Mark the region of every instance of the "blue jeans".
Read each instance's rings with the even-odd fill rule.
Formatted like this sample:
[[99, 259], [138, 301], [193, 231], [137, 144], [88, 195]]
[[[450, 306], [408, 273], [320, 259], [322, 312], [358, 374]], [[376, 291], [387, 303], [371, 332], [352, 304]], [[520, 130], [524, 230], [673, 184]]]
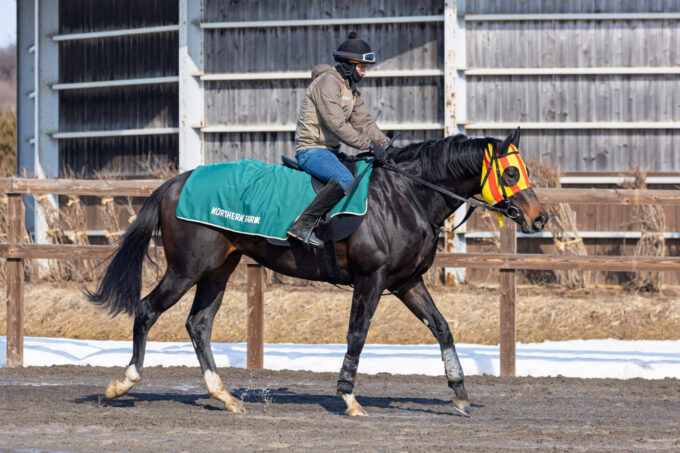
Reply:
[[325, 182], [332, 179], [336, 180], [346, 192], [353, 182], [354, 178], [350, 171], [339, 161], [335, 153], [331, 150], [323, 148], [310, 148], [296, 152], [296, 158], [299, 166], [303, 168], [306, 172], [319, 179]]

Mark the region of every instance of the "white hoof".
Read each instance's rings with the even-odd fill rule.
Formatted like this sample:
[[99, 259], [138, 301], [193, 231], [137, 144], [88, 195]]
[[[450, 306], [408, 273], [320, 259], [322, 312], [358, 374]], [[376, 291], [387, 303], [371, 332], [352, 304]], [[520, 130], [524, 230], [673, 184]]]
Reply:
[[141, 378], [136, 369], [135, 365], [131, 365], [126, 369], [124, 381], [111, 381], [106, 390], [105, 397], [108, 399], [114, 399], [128, 392], [131, 387], [141, 380]]
[[347, 408], [345, 414], [349, 416], [368, 416], [367, 412], [364, 409], [357, 401], [354, 394], [342, 394], [342, 397], [346, 404]]
[[465, 400], [459, 400], [457, 399], [452, 401], [453, 408], [458, 414], [464, 417], [470, 417], [471, 411], [471, 406], [469, 401]]
[[244, 414], [246, 411], [242, 401], [234, 397], [227, 391], [225, 389], [219, 376], [214, 372], [208, 370], [205, 372], [204, 377], [208, 391], [211, 397], [224, 403], [227, 411], [234, 413], [239, 413]]

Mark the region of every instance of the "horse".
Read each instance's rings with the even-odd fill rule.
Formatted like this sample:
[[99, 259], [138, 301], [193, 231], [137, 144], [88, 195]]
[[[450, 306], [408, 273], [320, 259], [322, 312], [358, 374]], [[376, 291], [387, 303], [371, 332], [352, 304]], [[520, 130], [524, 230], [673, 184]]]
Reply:
[[[104, 395], [109, 399], [119, 397], [140, 381], [148, 332], [160, 315], [176, 303], [187, 290], [196, 284], [196, 293], [186, 324], [210, 396], [224, 403], [225, 409], [234, 413], [245, 413], [243, 403], [228, 392], [217, 373], [211, 347], [211, 334], [214, 318], [221, 304], [229, 278], [243, 255], [272, 270], [288, 276], [354, 287], [347, 336], [347, 348], [337, 382], [337, 393], [345, 402], [348, 416], [368, 415], [354, 395], [354, 384], [360, 357], [375, 310], [384, 291], [394, 293], [416, 317], [429, 328], [439, 344], [448, 386], [453, 390], [452, 409], [457, 415], [470, 416], [470, 403], [464, 384], [464, 375], [448, 324], [437, 308], [421, 276], [433, 265], [440, 227], [463, 202], [481, 192], [480, 183], [486, 148], [501, 158], [519, 147], [519, 129], [501, 141], [493, 138], [471, 138], [459, 135], [389, 149], [389, 162], [403, 172], [421, 180], [421, 185], [375, 162], [369, 185], [367, 212], [357, 229], [348, 238], [336, 242], [327, 241], [323, 248], [312, 249], [293, 239], [288, 247], [272, 244], [262, 237], [229, 231], [178, 219], [175, 213], [182, 188], [192, 171], [185, 172], [167, 181], [152, 193], [122, 238], [94, 292], [85, 290], [88, 301], [108, 310], [114, 317], [121, 312], [134, 316], [132, 357], [122, 381], [112, 380]], [[506, 213], [526, 233], [540, 232], [549, 218], [531, 187], [503, 200], [506, 209], [496, 211]], [[152, 235], [159, 229], [167, 261], [167, 270], [155, 288], [140, 301], [142, 264]], [[503, 186], [513, 187], [518, 168], [498, 174]], [[442, 192], [452, 193], [456, 197], [447, 197]]]

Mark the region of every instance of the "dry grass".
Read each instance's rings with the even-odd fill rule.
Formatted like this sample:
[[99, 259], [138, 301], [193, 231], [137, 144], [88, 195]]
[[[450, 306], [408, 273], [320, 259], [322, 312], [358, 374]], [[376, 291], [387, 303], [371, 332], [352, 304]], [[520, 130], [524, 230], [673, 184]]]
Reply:
[[[665, 231], [666, 221], [665, 214], [662, 206], [656, 205], [635, 205], [633, 209], [632, 223], [639, 227], [641, 231], [641, 237], [636, 246], [633, 256], [647, 256], [662, 257], [666, 255], [666, 247], [663, 232]], [[627, 282], [626, 287], [633, 290], [640, 291], [658, 292], [661, 288], [662, 278], [662, 272], [639, 272]], [[647, 189], [646, 178], [649, 172], [636, 167], [631, 171], [633, 179], [632, 183], [624, 184], [624, 188], [643, 190]]]
[[[545, 229], [552, 233], [557, 254], [570, 256], [571, 255], [584, 256], [588, 254], [577, 227], [576, 214], [566, 202], [548, 205], [550, 220]], [[536, 187], [549, 188], [561, 188], [560, 178], [561, 174], [559, 169], [548, 166], [535, 159], [528, 161], [532, 173], [531, 178], [532, 182]], [[592, 280], [592, 272], [577, 270], [554, 270], [557, 282], [564, 287], [572, 289], [582, 289], [588, 286]]]
[[[52, 203], [47, 195], [35, 196], [35, 200], [42, 210], [48, 228], [47, 233], [47, 237], [52, 244], [67, 244], [70, 242], [63, 229], [60, 222], [60, 218], [66, 218], [73, 223], [78, 221], [72, 217], [68, 216], [66, 211], [62, 212], [56, 207]], [[36, 270], [36, 274], [45, 279], [55, 281], [60, 281], [71, 280], [83, 275], [81, 271], [85, 269], [83, 261], [59, 260], [47, 260], [46, 263], [47, 268]], [[87, 236], [77, 235], [82, 239], [87, 240]], [[65, 208], [72, 211], [69, 206]]]
[[4, 110], [2, 96], [2, 80], [0, 80], [0, 173], [3, 176], [13, 175], [16, 171], [16, 158], [17, 150], [16, 146], [17, 132], [17, 120], [15, 112], [9, 108]]
[[[529, 287], [518, 288], [517, 307], [517, 334], [519, 342], [535, 342], [557, 340], [606, 338], [629, 339], [680, 339], [680, 288], [665, 289], [653, 296], [628, 292], [620, 289], [565, 290], [558, 287]], [[324, 284], [312, 289], [270, 284], [265, 293], [265, 342], [326, 343], [344, 343], [352, 295]], [[111, 320], [105, 312], [90, 305], [81, 294], [76, 283], [28, 283], [25, 293], [25, 335], [30, 336], [130, 340], [132, 333], [132, 319], [122, 315]], [[439, 309], [448, 321], [457, 342], [491, 344], [498, 344], [498, 289], [463, 286], [432, 291]], [[368, 343], [405, 344], [435, 343], [431, 333], [395, 297], [383, 297], [372, 323], [368, 338]], [[212, 339], [218, 342], [238, 342], [246, 340], [246, 294], [244, 285], [231, 285], [216, 318]], [[193, 296], [193, 289], [178, 304], [163, 315], [152, 329], [148, 338], [159, 341], [189, 341], [184, 325]], [[4, 334], [6, 327], [6, 307], [0, 306], [0, 333]]]
[[0, 48], [0, 111], [9, 108], [15, 110], [16, 102], [16, 96], [17, 80], [16, 76], [17, 72], [16, 43], [4, 48]]

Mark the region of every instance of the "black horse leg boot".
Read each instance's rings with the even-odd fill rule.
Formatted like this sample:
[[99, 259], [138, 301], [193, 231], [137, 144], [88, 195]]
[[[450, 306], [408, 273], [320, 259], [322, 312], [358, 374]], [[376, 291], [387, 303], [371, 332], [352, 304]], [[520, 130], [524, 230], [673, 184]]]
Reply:
[[319, 191], [314, 199], [306, 209], [290, 227], [287, 232], [288, 236], [294, 237], [313, 247], [321, 247], [324, 245], [322, 241], [316, 237], [313, 231], [317, 220], [322, 217], [332, 209], [334, 205], [342, 199], [344, 195], [344, 190], [340, 184], [334, 179], [330, 179]]

